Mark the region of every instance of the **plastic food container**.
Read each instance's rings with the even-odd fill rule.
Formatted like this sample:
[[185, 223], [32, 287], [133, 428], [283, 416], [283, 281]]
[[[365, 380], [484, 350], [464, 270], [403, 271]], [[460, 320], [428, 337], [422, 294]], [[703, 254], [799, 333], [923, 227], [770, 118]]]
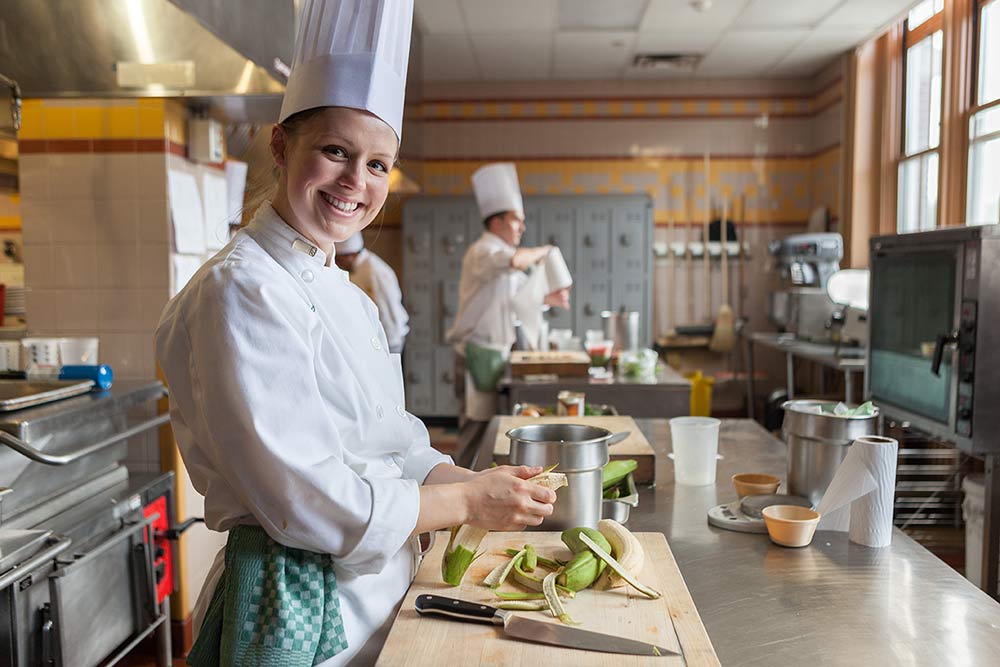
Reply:
[[677, 484], [700, 486], [714, 484], [716, 476], [716, 460], [718, 449], [720, 420], [706, 417], [676, 417], [669, 420], [673, 453], [674, 477]]
[[788, 547], [803, 547], [810, 544], [820, 518], [820, 514], [812, 509], [791, 505], [773, 505], [765, 508], [762, 512], [767, 530], [771, 540], [776, 544]]
[[772, 475], [749, 473], [740, 473], [732, 476], [732, 481], [738, 496], [742, 498], [747, 496], [775, 494], [780, 484], [780, 478]]

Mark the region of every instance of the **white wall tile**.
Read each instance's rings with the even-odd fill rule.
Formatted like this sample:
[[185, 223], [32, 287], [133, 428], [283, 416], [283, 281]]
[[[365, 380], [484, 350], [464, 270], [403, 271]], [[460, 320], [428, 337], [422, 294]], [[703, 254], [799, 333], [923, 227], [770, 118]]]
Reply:
[[18, 166], [19, 188], [22, 198], [36, 198], [47, 199], [49, 195], [49, 154], [24, 154], [18, 156], [17, 164]]
[[22, 237], [25, 244], [44, 243], [51, 243], [50, 206], [47, 199], [32, 197], [30, 198], [22, 198], [20, 206], [20, 212], [22, 224]]
[[25, 286], [30, 289], [41, 289], [56, 287], [55, 277], [52, 262], [53, 253], [51, 244], [33, 244], [24, 243]]
[[138, 199], [125, 199], [117, 199], [97, 200], [95, 208], [95, 218], [96, 236], [99, 243], [126, 243], [138, 241], [139, 219], [139, 208]]
[[138, 155], [134, 153], [111, 153], [103, 155], [103, 168], [95, 173], [95, 196], [100, 199], [129, 199], [138, 197], [139, 168]]
[[167, 196], [167, 172], [166, 168], [167, 162], [166, 155], [159, 153], [144, 153], [137, 156], [138, 174], [136, 195], [142, 199], [154, 199], [165, 200]]
[[140, 290], [136, 289], [97, 289], [98, 301], [99, 324], [101, 332], [135, 332], [140, 330], [141, 324]]
[[97, 294], [93, 290], [85, 289], [83, 290], [55, 290], [55, 300], [57, 325], [60, 333], [73, 334], [87, 334], [92, 335], [97, 333], [99, 327], [98, 306]]
[[154, 332], [159, 322], [160, 316], [169, 299], [169, 294], [166, 287], [152, 289], [141, 289], [141, 328], [145, 331]]
[[57, 317], [56, 312], [57, 296], [54, 290], [44, 289], [28, 289], [26, 293], [26, 316], [29, 335], [40, 335], [53, 334], [57, 332]]
[[49, 215], [50, 232], [53, 243], [74, 244], [92, 244], [96, 243], [95, 203], [93, 199], [68, 198], [66, 199], [53, 199], [50, 204]]
[[65, 154], [55, 153], [49, 155], [49, 196], [54, 199], [93, 198], [95, 175], [94, 161], [91, 154]]
[[165, 243], [142, 243], [140, 247], [140, 286], [144, 288], [164, 288], [169, 287], [170, 281], [169, 267], [170, 263], [169, 245]]
[[108, 288], [127, 289], [139, 287], [139, 243], [132, 242], [120, 244], [102, 244], [97, 247], [97, 287], [102, 288]]
[[79, 289], [95, 287], [97, 283], [97, 253], [95, 244], [85, 245], [72, 245], [60, 243], [52, 243], [52, 266], [53, 284], [58, 287]]
[[168, 203], [166, 199], [146, 199], [138, 201], [139, 219], [139, 241], [147, 243], [170, 243], [170, 223]]

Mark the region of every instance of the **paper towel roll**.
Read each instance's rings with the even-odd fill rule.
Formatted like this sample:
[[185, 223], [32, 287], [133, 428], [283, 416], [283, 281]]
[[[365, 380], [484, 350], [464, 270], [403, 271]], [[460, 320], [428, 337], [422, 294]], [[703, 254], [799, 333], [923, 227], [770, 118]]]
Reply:
[[837, 470], [817, 509], [822, 516], [818, 530], [848, 531], [850, 541], [866, 546], [875, 547], [888, 546], [891, 542], [896, 467], [899, 443], [894, 439], [876, 436], [863, 436], [853, 442], [846, 457]]
[[573, 279], [562, 254], [558, 247], [553, 247], [546, 257], [545, 264], [545, 272], [550, 292], [562, 289], [569, 288], [573, 283]]

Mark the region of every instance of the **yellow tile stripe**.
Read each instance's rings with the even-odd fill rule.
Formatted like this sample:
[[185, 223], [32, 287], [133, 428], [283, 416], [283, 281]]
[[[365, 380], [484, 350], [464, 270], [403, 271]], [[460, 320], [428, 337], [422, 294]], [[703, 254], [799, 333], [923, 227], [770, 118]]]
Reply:
[[91, 99], [69, 100], [53, 100], [29, 99], [22, 102], [22, 124], [18, 137], [22, 139], [156, 139], [166, 137], [165, 111], [167, 102], [162, 99], [122, 100], [101, 100]]

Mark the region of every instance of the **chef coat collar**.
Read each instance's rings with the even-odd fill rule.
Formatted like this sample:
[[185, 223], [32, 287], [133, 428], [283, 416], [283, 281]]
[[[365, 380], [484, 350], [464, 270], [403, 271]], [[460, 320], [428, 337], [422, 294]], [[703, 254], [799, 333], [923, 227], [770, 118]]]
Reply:
[[496, 234], [488, 230], [484, 230], [483, 235], [484, 240], [489, 243], [495, 245], [499, 244], [499, 245], [507, 247], [514, 247], [505, 240]]
[[[327, 254], [285, 222], [273, 208], [270, 202], [264, 202], [254, 217], [252, 224], [280, 247], [288, 248], [294, 251], [304, 259], [326, 269]], [[331, 267], [336, 267], [331, 262]]]

